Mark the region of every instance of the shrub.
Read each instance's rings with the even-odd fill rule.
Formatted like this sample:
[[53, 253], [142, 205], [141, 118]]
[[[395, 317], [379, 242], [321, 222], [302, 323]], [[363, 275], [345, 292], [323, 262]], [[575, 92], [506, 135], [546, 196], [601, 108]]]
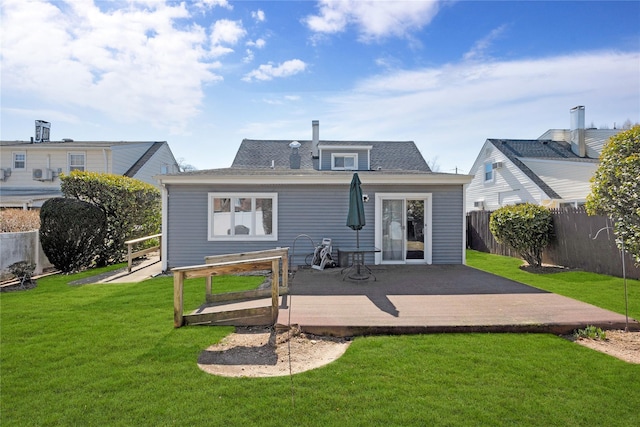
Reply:
[[37, 230], [40, 226], [39, 212], [34, 210], [10, 209], [0, 210], [0, 232], [21, 232]]
[[621, 250], [623, 241], [625, 250], [633, 256], [636, 263], [640, 263], [640, 182], [638, 178], [640, 174], [640, 124], [628, 130], [611, 137], [603, 149], [600, 159], [600, 163], [592, 180], [591, 194], [587, 198], [587, 212], [593, 216], [599, 214], [609, 216], [613, 222], [618, 246]]
[[513, 248], [529, 265], [539, 267], [542, 262], [542, 252], [551, 240], [553, 233], [552, 213], [547, 209], [538, 205], [527, 203], [526, 204], [505, 206], [492, 213], [490, 219], [490, 230], [497, 241]]
[[576, 338], [585, 338], [597, 340], [606, 340], [606, 332], [600, 328], [592, 325], [588, 325], [585, 329], [578, 329], [574, 334]]
[[35, 264], [25, 261], [20, 261], [9, 265], [8, 269], [10, 273], [20, 280], [20, 287], [24, 289], [26, 285], [32, 284], [32, 276], [34, 271], [36, 267]]
[[39, 234], [43, 250], [50, 261], [55, 267], [65, 273], [84, 269], [92, 266], [105, 238], [107, 227], [106, 217], [103, 211], [91, 204], [80, 200], [63, 198], [54, 198], [46, 201], [43, 205], [40, 212], [41, 225]]
[[126, 255], [126, 247], [124, 241], [159, 233], [161, 221], [160, 193], [157, 188], [139, 180], [119, 175], [90, 172], [73, 171], [70, 175], [61, 177], [61, 188], [64, 196], [84, 201], [93, 204], [104, 212], [107, 222], [107, 233], [96, 260], [98, 267], [122, 261]]

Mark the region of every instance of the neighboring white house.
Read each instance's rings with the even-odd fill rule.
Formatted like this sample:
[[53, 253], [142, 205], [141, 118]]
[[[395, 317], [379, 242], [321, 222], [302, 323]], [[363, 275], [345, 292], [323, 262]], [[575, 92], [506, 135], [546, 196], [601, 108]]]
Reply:
[[179, 171], [179, 166], [167, 142], [143, 141], [134, 142], [130, 141], [108, 142], [102, 141], [74, 141], [70, 139], [59, 141], [48, 141], [48, 127], [39, 131], [39, 126], [48, 122], [36, 121], [36, 137], [30, 141], [0, 141], [0, 207], [19, 207], [23, 208], [40, 207], [46, 199], [61, 196], [59, 175], [78, 170], [116, 174], [135, 178], [159, 187], [158, 182], [153, 177], [160, 174], [175, 173]]
[[623, 131], [622, 130], [584, 129], [584, 106], [578, 106], [570, 110], [571, 129], [550, 129], [537, 139], [531, 140], [499, 139], [487, 139], [468, 174], [475, 176], [466, 191], [466, 210], [494, 210], [506, 205], [530, 202], [553, 208], [583, 205], [590, 190], [590, 180], [598, 167], [599, 157], [603, 147], [610, 137]]

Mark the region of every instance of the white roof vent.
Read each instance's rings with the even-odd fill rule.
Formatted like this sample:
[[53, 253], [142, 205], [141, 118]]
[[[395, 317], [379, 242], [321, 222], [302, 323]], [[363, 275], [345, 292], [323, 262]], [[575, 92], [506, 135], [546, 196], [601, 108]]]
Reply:
[[293, 149], [296, 149], [300, 148], [301, 145], [300, 142], [296, 141], [292, 141], [289, 145], [289, 147]]

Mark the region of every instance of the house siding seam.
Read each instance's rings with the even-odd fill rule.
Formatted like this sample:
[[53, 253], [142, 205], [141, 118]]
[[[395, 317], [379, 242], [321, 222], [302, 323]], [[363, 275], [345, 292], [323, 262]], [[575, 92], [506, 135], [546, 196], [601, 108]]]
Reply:
[[[166, 209], [167, 215], [167, 268], [198, 264], [203, 262], [205, 256], [268, 249], [276, 247], [289, 247], [293, 265], [304, 265], [306, 256], [313, 253], [314, 247], [307, 238], [298, 238], [294, 245], [297, 236], [308, 235], [318, 245], [324, 237], [331, 238], [336, 257], [338, 248], [355, 246], [355, 232], [346, 226], [348, 207], [348, 187], [335, 185], [318, 186], [314, 185], [289, 186], [257, 185], [251, 187], [232, 185], [225, 186], [197, 185], [167, 185], [168, 196]], [[265, 193], [274, 192], [278, 194], [278, 241], [232, 241], [216, 242], [207, 240], [208, 192], [242, 193], [246, 191]], [[369, 194], [370, 202], [365, 204], [365, 215], [368, 223], [360, 232], [360, 246], [373, 246], [375, 237], [375, 192], [420, 193], [431, 193], [433, 198], [432, 233], [432, 263], [437, 264], [459, 264], [463, 262], [463, 229], [463, 202], [462, 185], [444, 186], [370, 186], [363, 186], [363, 192]], [[374, 263], [373, 255], [369, 255], [365, 262]]]

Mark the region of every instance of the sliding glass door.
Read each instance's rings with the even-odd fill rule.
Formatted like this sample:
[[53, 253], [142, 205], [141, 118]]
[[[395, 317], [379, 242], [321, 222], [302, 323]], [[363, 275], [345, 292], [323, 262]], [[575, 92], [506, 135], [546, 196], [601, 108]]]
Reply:
[[425, 213], [428, 207], [428, 197], [414, 197], [395, 198], [389, 197], [380, 198], [380, 219], [379, 224], [380, 230], [378, 234], [380, 236], [379, 243], [381, 247], [381, 262], [400, 263], [409, 263], [413, 262], [422, 263], [428, 260], [426, 242], [427, 223]]

